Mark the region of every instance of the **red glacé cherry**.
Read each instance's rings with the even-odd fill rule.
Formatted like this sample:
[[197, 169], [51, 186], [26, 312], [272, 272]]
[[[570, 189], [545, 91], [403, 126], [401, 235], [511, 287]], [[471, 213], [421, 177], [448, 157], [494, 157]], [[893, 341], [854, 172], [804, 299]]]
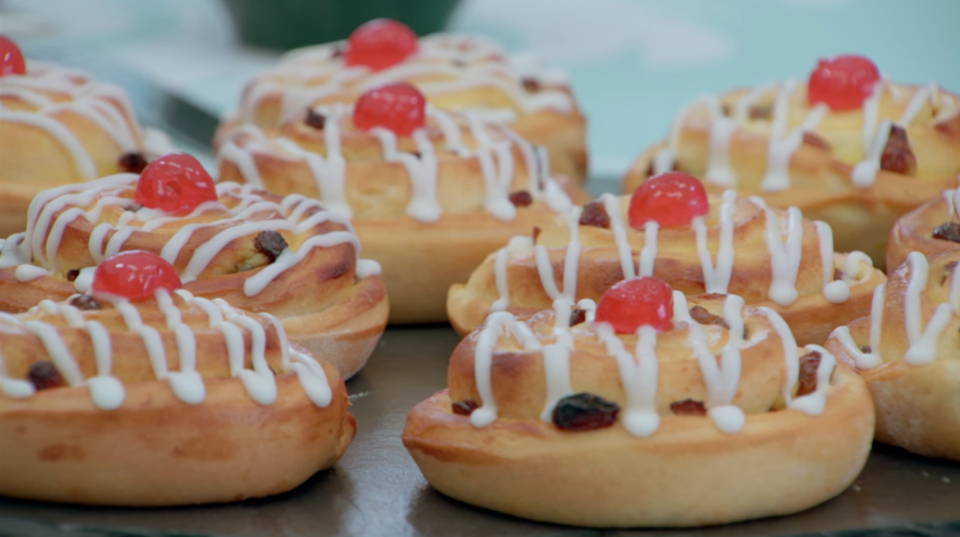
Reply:
[[157, 209], [176, 214], [188, 213], [205, 201], [218, 201], [215, 185], [211, 177], [194, 157], [185, 154], [173, 153], [161, 157], [149, 163], [142, 172], [136, 186], [135, 200], [145, 207]]
[[425, 99], [421, 92], [413, 85], [403, 82], [387, 84], [371, 90], [363, 94], [356, 103], [353, 114], [353, 123], [358, 129], [366, 131], [376, 127], [386, 128], [399, 136], [408, 136], [415, 130], [425, 125]]
[[407, 26], [399, 22], [389, 19], [374, 19], [360, 26], [348, 37], [345, 53], [345, 61], [347, 66], [365, 66], [378, 71], [400, 63], [417, 51], [418, 45], [416, 34]]
[[629, 226], [640, 230], [647, 221], [655, 221], [662, 227], [668, 227], [689, 224], [694, 217], [705, 215], [709, 210], [709, 205], [704, 187], [700, 181], [694, 177], [680, 172], [668, 172], [648, 179], [636, 188], [631, 198], [628, 211]]
[[617, 333], [630, 334], [635, 333], [640, 326], [648, 325], [660, 332], [670, 330], [672, 326], [673, 305], [672, 290], [670, 286], [661, 280], [653, 277], [643, 276], [622, 281], [613, 286], [604, 293], [597, 304], [594, 321], [609, 323]]
[[91, 288], [93, 293], [118, 296], [134, 301], [152, 298], [158, 289], [175, 290], [181, 286], [181, 281], [174, 267], [164, 259], [152, 253], [144, 251], [126, 251], [115, 255], [102, 262], [95, 270]]
[[4, 36], [0, 35], [0, 77], [8, 75], [22, 75], [26, 73], [25, 60], [18, 46], [12, 41]]
[[825, 104], [833, 111], [847, 111], [861, 108], [865, 99], [871, 94], [874, 85], [881, 77], [875, 64], [867, 58], [859, 55], [842, 55], [831, 59], [821, 59], [811, 74], [808, 83], [808, 101], [810, 105]]

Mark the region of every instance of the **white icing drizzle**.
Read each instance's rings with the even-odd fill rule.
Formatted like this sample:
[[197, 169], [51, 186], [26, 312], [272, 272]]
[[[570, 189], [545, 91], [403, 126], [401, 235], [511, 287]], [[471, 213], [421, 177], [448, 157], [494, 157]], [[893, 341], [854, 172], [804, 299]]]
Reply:
[[644, 245], [641, 251], [639, 276], [652, 276], [654, 271], [654, 264], [657, 254], [657, 237], [659, 226], [657, 222], [651, 220], [644, 223]]
[[[910, 346], [904, 355], [904, 362], [916, 366], [932, 362], [936, 357], [937, 344], [941, 333], [951, 319], [952, 313], [954, 309], [950, 303], [938, 305], [926, 327], [922, 327], [921, 304], [921, 292], [926, 288], [929, 266], [926, 258], [921, 252], [911, 252], [908, 256], [907, 261], [910, 273], [910, 277], [903, 301], [904, 305], [904, 323]], [[955, 265], [951, 276], [955, 282], [958, 275], [958, 269]], [[950, 298], [953, 299], [954, 289], [951, 281]]]
[[818, 345], [811, 344], [804, 347], [807, 352], [817, 352], [820, 356], [820, 361], [816, 373], [816, 387], [813, 392], [797, 397], [788, 404], [788, 408], [800, 411], [808, 415], [816, 416], [822, 414], [826, 404], [826, 392], [830, 384], [830, 380], [836, 367], [836, 358], [824, 348]]
[[790, 207], [787, 211], [788, 226], [786, 243], [782, 239], [779, 219], [760, 197], [751, 197], [750, 200], [764, 211], [766, 218], [766, 226], [765, 237], [768, 251], [770, 255], [772, 277], [771, 285], [768, 294], [769, 298], [781, 306], [787, 306], [793, 303], [799, 296], [795, 285], [801, 261], [803, 226], [801, 212], [795, 207]]
[[563, 270], [563, 292], [560, 291], [555, 280], [552, 265], [547, 248], [543, 245], [535, 245], [534, 250], [535, 262], [544, 290], [553, 301], [562, 297], [571, 303], [575, 302], [578, 265], [579, 258], [582, 247], [579, 241], [579, 224], [580, 208], [576, 207], [567, 216], [567, 220], [570, 239], [565, 254]]
[[[834, 281], [834, 256], [832, 228], [824, 222], [815, 220], [814, 225], [817, 232], [820, 249], [822, 272], [822, 294], [827, 301], [835, 304], [845, 302], [850, 296], [849, 285], [843, 279]], [[844, 271], [845, 278], [848, 271]], [[855, 266], [851, 268], [855, 270]]]
[[[93, 81], [86, 74], [31, 60], [28, 74], [4, 76], [0, 90], [0, 121], [21, 123], [44, 131], [58, 142], [71, 157], [76, 171], [82, 180], [87, 181], [94, 179], [99, 175], [93, 157], [76, 136], [60, 118], [78, 114], [93, 123], [110, 137], [121, 153], [140, 150], [139, 131], [132, 108], [124, 92], [118, 86]], [[4, 104], [4, 99], [13, 99], [29, 103], [34, 110], [15, 110]], [[54, 98], [49, 94], [55, 94], [60, 98]]]
[[716, 185], [734, 187], [737, 182], [736, 174], [730, 165], [729, 156], [729, 148], [732, 137], [736, 131], [738, 126], [736, 121], [723, 115], [719, 99], [715, 96], [709, 96], [704, 102], [711, 111], [713, 118], [709, 139], [707, 166], [705, 174], [706, 180]]
[[814, 130], [829, 110], [825, 105], [819, 104], [812, 108], [801, 125], [785, 135], [786, 125], [789, 112], [789, 100], [797, 85], [797, 80], [791, 80], [782, 85], [776, 97], [773, 110], [771, 130], [768, 143], [766, 168], [765, 173], [760, 185], [761, 191], [777, 191], [789, 188], [791, 181], [789, 169], [790, 161], [793, 155], [802, 144], [804, 133]]
[[703, 217], [697, 217], [693, 219], [692, 224], [696, 235], [697, 251], [701, 264], [704, 284], [706, 293], [726, 293], [731, 279], [734, 260], [733, 235], [734, 225], [734, 216], [737, 198], [736, 192], [732, 190], [723, 192], [719, 214], [719, 249], [717, 255], [717, 265], [713, 264], [707, 241], [707, 230]]
[[627, 233], [621, 211], [620, 203], [618, 198], [612, 194], [607, 193], [601, 195], [599, 199], [603, 203], [609, 219], [611, 232], [614, 238], [618, 256], [620, 261], [623, 279], [629, 279], [634, 277], [636, 273], [634, 267], [634, 263], [632, 251], [627, 238]]

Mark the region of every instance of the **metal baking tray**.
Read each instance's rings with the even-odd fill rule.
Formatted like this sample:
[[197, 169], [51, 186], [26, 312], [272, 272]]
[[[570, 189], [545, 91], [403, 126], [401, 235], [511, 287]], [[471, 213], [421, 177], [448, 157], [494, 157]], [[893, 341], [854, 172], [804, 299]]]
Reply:
[[764, 536], [806, 534], [934, 536], [960, 535], [960, 464], [914, 456], [902, 450], [876, 444], [865, 469], [849, 490], [829, 502], [797, 515], [692, 530], [594, 530], [535, 523], [476, 508], [445, 497], [430, 488], [401, 444], [400, 435], [409, 409], [446, 385], [447, 360], [460, 338], [447, 326], [388, 329], [366, 368], [347, 384], [359, 433], [341, 461], [331, 470], [319, 473], [296, 490], [271, 498], [224, 505], [153, 509], [100, 508], [43, 503], [0, 498], [0, 535], [134, 535], [315, 536], [338, 535], [384, 535], [438, 537], [509, 536], [513, 537], [646, 535], [653, 536]]

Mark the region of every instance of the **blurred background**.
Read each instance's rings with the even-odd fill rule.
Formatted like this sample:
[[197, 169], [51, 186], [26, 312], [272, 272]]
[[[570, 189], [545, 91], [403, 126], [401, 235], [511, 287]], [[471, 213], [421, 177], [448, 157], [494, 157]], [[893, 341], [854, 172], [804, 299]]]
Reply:
[[481, 34], [497, 39], [508, 51], [531, 51], [550, 65], [566, 70], [588, 118], [592, 177], [602, 180], [618, 180], [637, 152], [664, 135], [676, 110], [700, 94], [792, 77], [805, 78], [819, 57], [852, 51], [870, 56], [892, 80], [919, 83], [935, 81], [953, 91], [960, 91], [960, 0], [578, 0], [106, 0], [0, 0], [0, 31], [18, 41], [29, 57], [46, 59], [82, 69], [127, 87], [145, 124], [173, 131], [174, 139], [184, 149], [204, 152], [217, 118], [234, 107], [244, 82], [253, 74], [266, 69], [288, 47], [345, 38], [358, 23], [379, 15], [401, 19], [422, 34], [440, 30]]

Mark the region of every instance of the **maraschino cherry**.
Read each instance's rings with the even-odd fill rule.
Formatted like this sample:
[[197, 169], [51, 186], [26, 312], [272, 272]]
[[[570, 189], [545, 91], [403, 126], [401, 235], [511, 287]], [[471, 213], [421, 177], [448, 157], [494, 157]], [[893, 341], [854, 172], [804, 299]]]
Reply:
[[399, 22], [389, 19], [374, 19], [356, 28], [348, 38], [345, 53], [345, 61], [347, 66], [364, 66], [376, 70], [381, 70], [400, 63], [418, 50], [417, 35], [407, 26]]
[[218, 198], [212, 178], [195, 158], [187, 154], [173, 153], [161, 157], [149, 163], [143, 170], [136, 186], [135, 200], [146, 207], [177, 214], [188, 213], [202, 203], [208, 201], [216, 201]]
[[384, 85], [364, 93], [356, 103], [353, 114], [353, 123], [357, 128], [365, 131], [377, 127], [385, 128], [400, 136], [409, 136], [415, 130], [425, 125], [425, 99], [421, 92], [413, 85], [401, 82]]
[[660, 332], [670, 330], [672, 326], [673, 305], [672, 288], [662, 280], [652, 277], [643, 276], [620, 281], [604, 293], [597, 304], [594, 321], [609, 323], [617, 333], [630, 334], [635, 333], [640, 326], [648, 325]]
[[633, 228], [642, 228], [647, 221], [656, 221], [662, 228], [689, 224], [693, 218], [707, 214], [709, 205], [704, 187], [698, 179], [681, 172], [668, 172], [650, 178], [637, 187], [631, 198], [628, 211], [629, 225]]
[[865, 99], [872, 93], [874, 84], [880, 79], [880, 74], [875, 64], [867, 58], [859, 55], [843, 55], [830, 59], [821, 59], [811, 74], [808, 83], [808, 101], [810, 105], [825, 104], [833, 111], [847, 111], [861, 108]]
[[174, 267], [164, 259], [152, 253], [144, 251], [126, 251], [115, 255], [102, 262], [95, 270], [91, 289], [94, 294], [116, 296], [133, 301], [138, 301], [153, 297], [157, 290], [162, 289], [172, 291], [181, 287], [181, 281]]
[[8, 75], [22, 75], [26, 73], [25, 60], [18, 46], [12, 41], [4, 36], [0, 35], [0, 77]]

